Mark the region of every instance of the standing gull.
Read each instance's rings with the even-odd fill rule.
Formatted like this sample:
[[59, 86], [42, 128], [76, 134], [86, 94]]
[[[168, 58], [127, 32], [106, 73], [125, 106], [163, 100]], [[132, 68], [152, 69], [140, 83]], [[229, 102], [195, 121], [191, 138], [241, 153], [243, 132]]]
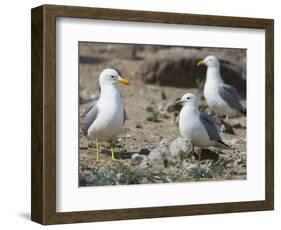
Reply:
[[236, 116], [242, 113], [242, 114], [246, 115], [246, 108], [241, 105], [240, 101], [240, 97], [238, 91], [233, 87], [224, 83], [221, 77], [220, 70], [220, 64], [218, 59], [214, 56], [208, 56], [203, 60], [199, 61], [197, 64], [198, 66], [203, 64], [207, 66], [207, 77], [206, 82], [204, 88], [204, 96], [206, 101], [208, 105], [213, 111], [219, 115], [226, 115], [227, 117], [231, 117]]
[[181, 99], [176, 102], [178, 104], [182, 104], [183, 106], [180, 112], [179, 119], [179, 128], [182, 138], [191, 140], [192, 144], [201, 148], [210, 147], [210, 146], [222, 148], [228, 148], [228, 146], [222, 141], [217, 127], [216, 126], [215, 122], [212, 117], [205, 113], [199, 111], [197, 102], [197, 98], [192, 94], [186, 93], [188, 94], [183, 95]]
[[[125, 118], [125, 112], [123, 102], [121, 96], [117, 87], [116, 83], [121, 83], [129, 86], [128, 80], [124, 79], [120, 75], [116, 70], [112, 69], [104, 69], [99, 77], [99, 82], [101, 90], [100, 96], [98, 100], [89, 110], [84, 119], [84, 124], [85, 130], [88, 136], [96, 140], [96, 161], [100, 161], [100, 150], [99, 141], [110, 141], [114, 140], [123, 129]], [[111, 147], [112, 160], [115, 160], [113, 145]]]

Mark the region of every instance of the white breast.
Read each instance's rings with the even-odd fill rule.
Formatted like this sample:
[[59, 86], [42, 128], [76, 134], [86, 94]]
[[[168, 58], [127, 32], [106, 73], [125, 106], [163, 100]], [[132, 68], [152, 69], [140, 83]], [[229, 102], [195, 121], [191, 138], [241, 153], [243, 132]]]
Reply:
[[209, 138], [208, 134], [200, 120], [198, 115], [198, 111], [194, 112], [192, 109], [187, 106], [184, 106], [181, 111], [180, 113], [179, 122], [179, 127], [181, 135], [184, 138], [191, 138], [191, 142], [196, 146], [203, 147], [207, 147], [212, 145], [213, 143]]
[[110, 88], [103, 91], [97, 104], [98, 110], [98, 115], [96, 119], [90, 127], [89, 132], [91, 137], [96, 138], [100, 141], [105, 141], [114, 140], [123, 129], [124, 112], [124, 108], [122, 100], [120, 94], [116, 88]]

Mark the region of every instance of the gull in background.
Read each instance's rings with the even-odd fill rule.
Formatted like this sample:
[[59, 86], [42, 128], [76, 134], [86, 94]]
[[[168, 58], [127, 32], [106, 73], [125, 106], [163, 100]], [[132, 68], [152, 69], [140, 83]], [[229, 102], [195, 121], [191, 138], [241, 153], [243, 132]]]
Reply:
[[[99, 141], [112, 141], [116, 139], [119, 133], [123, 130], [123, 126], [125, 121], [125, 112], [123, 102], [119, 91], [116, 83], [121, 83], [126, 85], [130, 85], [127, 79], [122, 78], [119, 72], [113, 69], [104, 69], [101, 73], [99, 77], [99, 82], [101, 90], [100, 96], [98, 100], [88, 111], [83, 121], [86, 134], [91, 138], [94, 138], [96, 141], [96, 161], [100, 161], [100, 150]], [[114, 149], [112, 145], [111, 146], [112, 160], [116, 160], [114, 153]]]
[[220, 70], [220, 64], [218, 59], [214, 56], [207, 56], [204, 60], [200, 60], [196, 65], [207, 65], [207, 75], [205, 84], [204, 89], [204, 97], [208, 105], [216, 114], [221, 115], [225, 115], [228, 117], [233, 117], [242, 114], [246, 115], [246, 108], [240, 104], [240, 97], [238, 91], [233, 87], [229, 85], [225, 84], [221, 77]]

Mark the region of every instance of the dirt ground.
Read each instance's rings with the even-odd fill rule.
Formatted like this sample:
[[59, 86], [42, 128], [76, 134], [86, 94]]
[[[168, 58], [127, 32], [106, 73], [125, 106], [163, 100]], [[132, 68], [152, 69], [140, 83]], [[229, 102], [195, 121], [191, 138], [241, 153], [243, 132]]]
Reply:
[[[164, 183], [194, 181], [246, 179], [246, 117], [229, 118], [228, 123], [233, 130], [235, 134], [223, 133], [222, 140], [233, 148], [229, 150], [212, 149], [212, 153], [202, 154], [200, 163], [196, 153], [185, 159], [171, 159], [161, 163], [145, 163], [131, 158], [133, 154], [147, 155], [153, 149], [164, 139], [171, 141], [179, 136], [179, 131], [177, 123], [178, 115], [177, 111], [170, 112], [165, 110], [165, 106], [188, 92], [199, 94], [198, 88], [188, 88], [151, 85], [145, 83], [137, 74], [141, 65], [150, 52], [156, 52], [149, 49], [137, 51], [137, 58], [119, 57], [114, 45], [109, 46], [86, 43], [80, 43], [80, 122], [90, 101], [97, 98], [99, 94], [98, 83], [98, 77], [103, 68], [116, 68], [131, 82], [129, 86], [120, 86], [120, 90], [126, 110], [127, 116], [123, 132], [119, 136], [118, 143], [115, 148], [118, 161], [112, 161], [108, 147], [108, 143], [103, 143], [102, 157], [102, 162], [96, 162], [95, 142], [84, 136], [82, 129], [80, 131], [80, 176], [80, 186], [101, 185], [124, 184]], [[206, 103], [202, 100], [202, 104]]]

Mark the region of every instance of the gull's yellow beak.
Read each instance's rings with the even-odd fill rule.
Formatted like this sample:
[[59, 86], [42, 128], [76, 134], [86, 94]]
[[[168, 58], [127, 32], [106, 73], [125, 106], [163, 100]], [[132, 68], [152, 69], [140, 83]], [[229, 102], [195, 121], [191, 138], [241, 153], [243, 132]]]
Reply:
[[125, 85], [129, 85], [129, 81], [127, 79], [121, 78], [116, 81]]
[[201, 60], [197, 62], [197, 66], [204, 65], [205, 65], [205, 64], [204, 60]]

